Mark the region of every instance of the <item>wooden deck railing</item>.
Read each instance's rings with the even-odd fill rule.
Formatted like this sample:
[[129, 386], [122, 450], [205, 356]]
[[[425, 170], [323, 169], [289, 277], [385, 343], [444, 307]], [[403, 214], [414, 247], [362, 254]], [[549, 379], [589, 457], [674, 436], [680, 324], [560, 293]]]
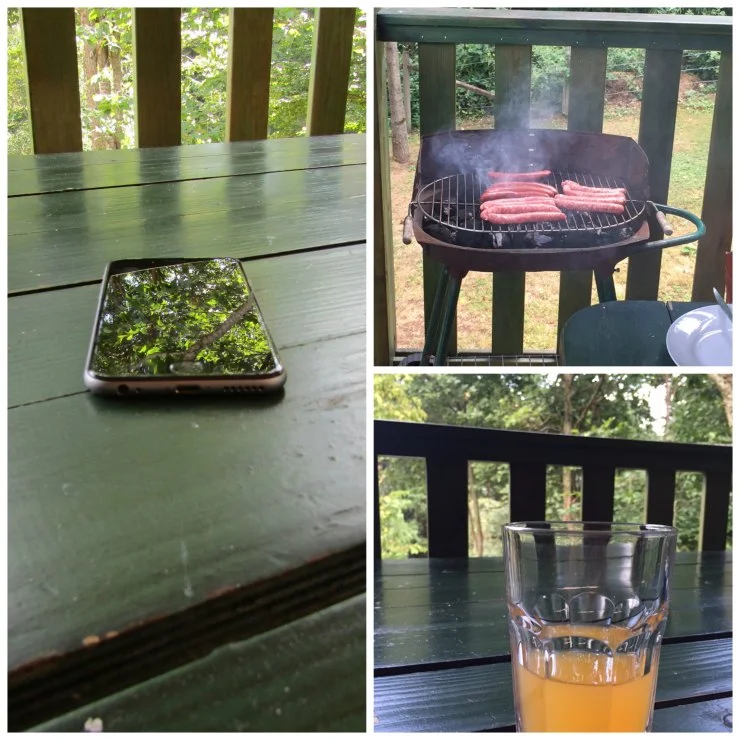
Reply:
[[[25, 48], [33, 145], [35, 154], [82, 151], [82, 135], [74, 8], [25, 8], [21, 10]], [[175, 146], [181, 144], [181, 10], [177, 8], [137, 8], [133, 10], [136, 146], [141, 147]], [[227, 108], [224, 112], [227, 142], [267, 138], [273, 21], [272, 8], [232, 8], [230, 12], [230, 36], [227, 91]], [[312, 136], [343, 133], [349, 82], [353, 32], [357, 11], [353, 8], [320, 8], [317, 12], [309, 95], [307, 133]]]
[[[375, 364], [390, 365], [395, 354], [392, 231], [397, 230], [388, 207], [388, 153], [386, 121], [384, 56], [381, 41], [418, 42], [420, 135], [455, 129], [455, 65], [456, 43], [495, 44], [495, 115], [497, 127], [529, 128], [532, 45], [571, 46], [568, 130], [602, 132], [607, 52], [609, 47], [646, 48], [643, 90], [638, 141], [650, 161], [649, 185], [652, 200], [667, 203], [683, 50], [719, 50], [721, 57], [701, 217], [708, 229], [698, 245], [692, 300], [712, 300], [712, 286], [725, 286], [724, 256], [731, 244], [732, 174], [731, 165], [732, 137], [732, 19], [720, 17], [529, 11], [382, 9], [376, 15], [376, 76], [375, 99], [376, 120], [375, 313]], [[521, 354], [523, 352], [525, 273], [493, 274], [492, 354]], [[657, 299], [661, 264], [660, 250], [629, 258], [626, 299]], [[592, 273], [565, 271], [560, 276], [557, 337], [568, 317], [591, 302]], [[424, 259], [425, 326], [429, 318], [440, 266]], [[456, 337], [453, 331], [450, 353], [456, 350]]]
[[378, 455], [423, 458], [426, 462], [428, 540], [430, 557], [468, 557], [468, 461], [508, 463], [510, 467], [510, 521], [541, 521], [546, 519], [546, 473], [548, 465], [579, 466], [583, 470], [582, 519], [588, 521], [612, 521], [614, 512], [615, 474], [617, 469], [644, 469], [647, 474], [645, 523], [673, 525], [676, 471], [702, 472], [706, 479], [700, 523], [699, 546], [702, 551], [724, 550], [726, 546], [732, 478], [732, 448], [728, 446], [624, 440], [375, 420], [374, 425], [375, 503], [375, 558], [381, 558], [380, 499], [378, 476]]

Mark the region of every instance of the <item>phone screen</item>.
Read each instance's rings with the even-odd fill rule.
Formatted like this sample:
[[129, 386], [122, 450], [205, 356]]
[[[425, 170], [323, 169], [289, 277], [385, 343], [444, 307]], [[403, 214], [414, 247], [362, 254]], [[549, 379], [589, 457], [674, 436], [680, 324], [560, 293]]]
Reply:
[[239, 261], [225, 258], [188, 262], [108, 274], [89, 368], [97, 377], [133, 378], [145, 376], [270, 376], [280, 371], [281, 366]]

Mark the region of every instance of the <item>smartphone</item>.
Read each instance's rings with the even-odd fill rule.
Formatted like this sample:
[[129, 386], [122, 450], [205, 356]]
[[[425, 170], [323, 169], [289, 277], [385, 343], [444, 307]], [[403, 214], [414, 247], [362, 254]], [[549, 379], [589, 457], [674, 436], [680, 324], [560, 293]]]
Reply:
[[232, 258], [210, 259], [133, 259], [110, 262], [105, 271], [84, 374], [85, 385], [93, 392], [119, 395], [160, 394], [242, 393], [275, 391], [283, 386], [286, 375], [241, 262]]

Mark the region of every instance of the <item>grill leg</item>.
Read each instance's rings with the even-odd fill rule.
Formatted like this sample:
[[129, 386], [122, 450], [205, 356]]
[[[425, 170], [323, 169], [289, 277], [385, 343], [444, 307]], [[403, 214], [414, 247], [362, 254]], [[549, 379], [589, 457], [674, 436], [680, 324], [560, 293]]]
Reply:
[[449, 287], [447, 293], [445, 309], [440, 336], [435, 357], [435, 366], [445, 365], [447, 357], [447, 351], [461, 285], [461, 278], [456, 276], [450, 276], [449, 281]]
[[447, 292], [450, 279], [450, 274], [446, 266], [443, 266], [442, 270], [438, 279], [431, 314], [425, 340], [425, 344], [422, 353], [422, 365], [426, 365], [429, 357], [432, 353], [439, 339], [440, 323], [445, 296]]
[[616, 301], [617, 299], [613, 275], [613, 268], [608, 268], [605, 270], [602, 269], [594, 271], [596, 285], [599, 302], [603, 302]]

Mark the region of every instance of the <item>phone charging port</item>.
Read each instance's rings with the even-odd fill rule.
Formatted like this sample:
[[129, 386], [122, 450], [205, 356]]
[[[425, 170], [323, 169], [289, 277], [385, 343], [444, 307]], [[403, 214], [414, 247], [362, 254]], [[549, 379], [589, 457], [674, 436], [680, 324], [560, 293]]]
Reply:
[[200, 386], [196, 385], [176, 385], [176, 393], [181, 394], [196, 394], [200, 392]]

